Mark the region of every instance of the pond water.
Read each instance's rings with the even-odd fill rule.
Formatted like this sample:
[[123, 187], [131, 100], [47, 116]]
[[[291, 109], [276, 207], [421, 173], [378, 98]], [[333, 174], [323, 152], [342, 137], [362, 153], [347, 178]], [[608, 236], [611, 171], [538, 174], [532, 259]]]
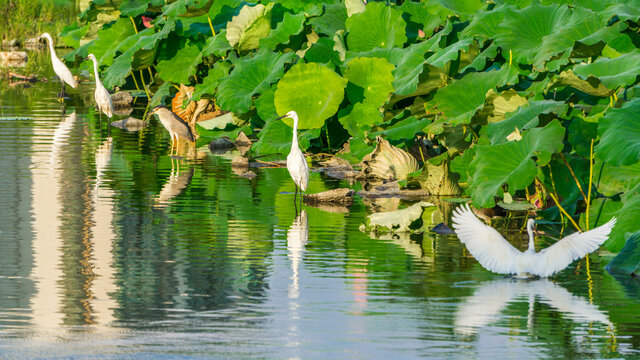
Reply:
[[[203, 145], [192, 159], [169, 158], [170, 137], [155, 118], [141, 131], [131, 132], [108, 126], [93, 109], [93, 84], [84, 82], [78, 89], [67, 89], [71, 96], [63, 113], [57, 100], [58, 82], [38, 83], [26, 88], [1, 81], [0, 88], [0, 351], [3, 358], [297, 358], [301, 359], [440, 358], [595, 358], [640, 356], [640, 292], [637, 283], [614, 278], [603, 269], [612, 255], [590, 255], [588, 264], [583, 258], [550, 280], [520, 281], [488, 273], [473, 259], [455, 237], [430, 234], [375, 239], [358, 230], [373, 206], [358, 197], [348, 213], [305, 206], [297, 217], [293, 204], [293, 185], [285, 168], [258, 168], [252, 180], [235, 175], [229, 163], [237, 153], [214, 155]], [[313, 171], [308, 191], [313, 193], [350, 184]], [[52, 78], [47, 55], [34, 54], [34, 69]], [[398, 208], [410, 203], [386, 199], [375, 208]], [[145, 108], [136, 108], [132, 116], [142, 118]], [[525, 237], [518, 237], [520, 249], [526, 246]]]

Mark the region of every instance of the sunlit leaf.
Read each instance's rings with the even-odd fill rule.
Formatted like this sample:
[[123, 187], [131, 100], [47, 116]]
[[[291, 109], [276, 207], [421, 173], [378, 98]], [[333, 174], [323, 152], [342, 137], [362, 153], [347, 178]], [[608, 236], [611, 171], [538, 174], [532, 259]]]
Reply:
[[220, 57], [226, 56], [227, 52], [232, 49], [231, 45], [229, 43], [226, 38], [226, 30], [223, 30], [216, 35], [207, 39], [205, 46], [202, 50], [202, 55], [205, 56], [214, 55]]
[[346, 20], [346, 26], [348, 34], [347, 39], [347, 46], [350, 51], [368, 51], [377, 47], [382, 48], [401, 47], [407, 40], [405, 33], [406, 22], [402, 18], [402, 12], [381, 2], [369, 2], [364, 12], [353, 15]]
[[371, 136], [383, 135], [385, 139], [395, 143], [401, 140], [409, 140], [414, 138], [417, 134], [421, 133], [426, 126], [433, 120], [429, 118], [425, 118], [418, 120], [413, 116], [411, 116], [398, 122], [393, 125], [388, 127], [381, 131], [370, 133]]
[[252, 102], [252, 96], [261, 93], [269, 88], [271, 83], [275, 82], [282, 77], [284, 70], [284, 64], [294, 59], [295, 55], [291, 52], [284, 54], [279, 54], [265, 50], [257, 52], [253, 57], [248, 56], [238, 59], [232, 72], [220, 84], [218, 88], [218, 94], [219, 106], [224, 110], [231, 111], [237, 114], [243, 113], [249, 110]]
[[[475, 205], [482, 207], [491, 207], [495, 205], [494, 197], [503, 194], [502, 186], [507, 183], [509, 192], [513, 194], [516, 190], [524, 189], [532, 183], [538, 171], [538, 166], [545, 166], [549, 161], [552, 154], [561, 150], [563, 146], [564, 129], [558, 121], [554, 120], [543, 128], [536, 128], [525, 131], [522, 140], [496, 145], [479, 145], [475, 147], [476, 156], [470, 164], [469, 173], [473, 175], [470, 181], [470, 192]], [[535, 155], [537, 161], [532, 160]]]
[[244, 51], [258, 48], [260, 39], [265, 38], [270, 33], [270, 10], [272, 5], [267, 6], [260, 4], [253, 6], [245, 5], [240, 11], [238, 15], [233, 17], [231, 21], [227, 24], [227, 28], [226, 37], [230, 45], [241, 51]]
[[[252, 150], [257, 154], [270, 154], [279, 153], [286, 156], [289, 152], [291, 148], [291, 144], [293, 133], [293, 129], [281, 120], [274, 120], [268, 121], [260, 133], [258, 141], [252, 145]], [[311, 129], [307, 130], [299, 131], [298, 137], [299, 139], [299, 144], [303, 150], [307, 149], [310, 145], [310, 140], [320, 136], [320, 129]]]
[[300, 13], [293, 15], [290, 13], [285, 13], [283, 19], [274, 30], [271, 31], [268, 36], [259, 40], [261, 48], [263, 48], [274, 50], [278, 44], [288, 44], [290, 36], [295, 35], [301, 32], [306, 18], [305, 13]]
[[76, 48], [80, 46], [80, 41], [86, 34], [90, 27], [89, 23], [85, 26], [79, 27], [75, 21], [73, 24], [64, 27], [60, 35], [61, 40], [66, 44], [71, 47]]
[[344, 72], [344, 77], [354, 84], [362, 88], [365, 102], [371, 103], [377, 106], [381, 106], [387, 99], [389, 95], [393, 90], [392, 82], [393, 78], [392, 72], [394, 68], [385, 58], [355, 58], [349, 62], [347, 68]]
[[336, 3], [338, 4], [326, 5], [324, 7], [324, 13], [320, 16], [309, 19], [309, 23], [317, 33], [332, 36], [340, 30], [346, 30], [345, 23], [347, 16], [347, 11], [343, 3]]
[[[344, 95], [344, 90], [347, 80], [325, 66], [314, 63], [298, 63], [289, 70], [279, 82], [275, 94], [275, 104], [278, 114], [283, 115], [292, 110], [298, 113], [300, 120], [299, 126], [301, 129], [308, 128], [320, 128], [326, 119], [336, 113]], [[291, 119], [285, 119], [288, 124], [292, 124]]]
[[98, 32], [98, 36], [87, 49], [88, 53], [93, 53], [101, 66], [110, 66], [113, 62], [117, 51], [120, 47], [124, 40], [135, 34], [135, 32], [129, 19], [125, 18], [119, 18], [116, 22], [109, 27], [101, 30]]

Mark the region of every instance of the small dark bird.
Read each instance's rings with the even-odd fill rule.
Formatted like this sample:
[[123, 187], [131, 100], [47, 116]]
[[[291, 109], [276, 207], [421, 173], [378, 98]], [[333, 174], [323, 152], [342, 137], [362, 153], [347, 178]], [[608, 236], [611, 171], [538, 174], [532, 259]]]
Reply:
[[156, 114], [165, 128], [169, 131], [172, 141], [172, 154], [173, 152], [174, 141], [176, 144], [176, 149], [179, 145], [179, 138], [181, 137], [192, 142], [195, 141], [192, 131], [188, 124], [177, 115], [164, 106], [160, 105], [153, 108], [149, 115]]

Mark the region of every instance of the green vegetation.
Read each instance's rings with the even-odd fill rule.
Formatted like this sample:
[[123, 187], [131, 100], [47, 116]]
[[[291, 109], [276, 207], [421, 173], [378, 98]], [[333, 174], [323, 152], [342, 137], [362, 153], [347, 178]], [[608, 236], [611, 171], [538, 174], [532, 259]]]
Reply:
[[75, 0], [3, 0], [0, 6], [0, 32], [1, 36], [0, 40], [9, 40], [16, 39], [21, 41], [38, 36], [44, 32], [49, 32], [54, 37], [62, 31], [64, 27], [73, 22], [76, 13]]
[[[134, 89], [133, 73], [154, 95], [150, 103], [164, 101], [178, 84], [195, 85], [194, 100], [205, 96], [246, 122], [214, 132], [199, 128], [201, 137], [224, 134], [235, 136], [240, 130], [259, 138], [252, 151], [262, 154], [288, 151], [292, 130], [285, 122], [273, 120], [292, 109], [300, 114], [301, 145], [309, 151], [332, 151], [349, 141], [351, 151], [344, 157], [356, 162], [373, 149], [377, 135], [399, 147], [413, 147], [419, 134], [424, 172], [437, 166], [455, 173], [477, 207], [489, 207], [523, 197], [541, 206], [543, 217], [570, 222], [586, 231], [616, 215], [619, 221], [606, 245], [612, 252], [622, 249], [625, 234], [638, 230], [636, 214], [640, 209], [640, 124], [635, 118], [640, 111], [640, 89], [637, 85], [640, 72], [640, 1], [604, 0], [595, 1], [475, 0], [440, 0], [392, 2], [330, 1], [262, 1], [254, 4], [237, 0], [177, 0], [165, 5], [163, 0], [126, 0], [108, 10], [114, 19], [93, 32], [92, 26], [109, 5], [105, 0], [95, 0], [62, 35], [64, 40], [77, 49], [66, 56], [67, 61], [79, 63], [90, 52], [100, 60], [105, 86]], [[152, 27], [144, 27], [142, 16], [153, 18]]]

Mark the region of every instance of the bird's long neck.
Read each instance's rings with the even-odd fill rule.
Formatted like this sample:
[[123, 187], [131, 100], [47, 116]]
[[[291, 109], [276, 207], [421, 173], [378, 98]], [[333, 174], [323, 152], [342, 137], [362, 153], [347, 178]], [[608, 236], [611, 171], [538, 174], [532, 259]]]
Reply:
[[533, 230], [533, 222], [528, 222], [527, 227], [527, 231], [529, 238], [529, 244], [528, 251], [536, 252], [535, 251], [534, 237]]
[[99, 77], [98, 68], [97, 60], [96, 59], [92, 59], [93, 63], [94, 71], [95, 80], [96, 84], [101, 84]]
[[51, 38], [45, 37], [47, 40], [49, 48], [51, 55], [52, 58], [57, 58], [54, 47], [53, 42]]
[[294, 147], [296, 150], [298, 147], [297, 131], [298, 125], [298, 119], [296, 118], [294, 118], [293, 131], [292, 144], [291, 148], [293, 151]]

